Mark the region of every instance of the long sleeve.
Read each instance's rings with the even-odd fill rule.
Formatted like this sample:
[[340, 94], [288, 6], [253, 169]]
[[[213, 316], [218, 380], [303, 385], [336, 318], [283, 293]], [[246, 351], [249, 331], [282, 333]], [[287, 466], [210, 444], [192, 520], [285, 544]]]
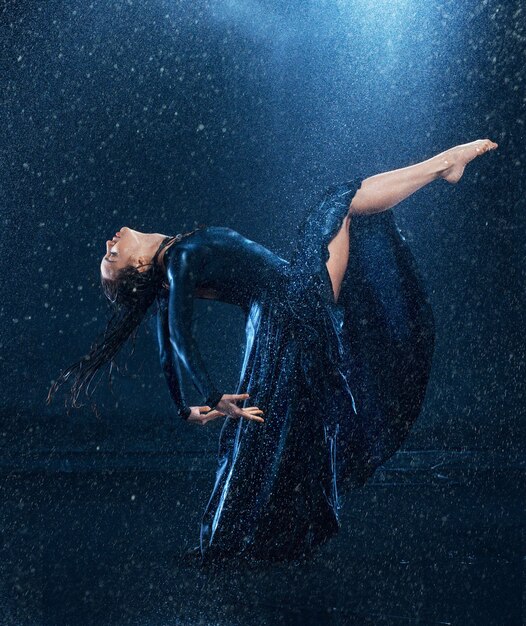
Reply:
[[190, 409], [186, 403], [182, 386], [182, 375], [179, 358], [174, 352], [170, 341], [168, 317], [168, 298], [163, 296], [158, 298], [157, 331], [157, 335], [161, 367], [164, 373], [172, 399], [181, 417], [186, 419], [190, 413]]
[[204, 405], [215, 406], [222, 395], [215, 387], [209, 375], [192, 332], [192, 322], [194, 303], [194, 291], [196, 284], [196, 276], [199, 260], [199, 251], [181, 246], [176, 249], [172, 249], [167, 266], [167, 274], [170, 290], [168, 308], [169, 333], [171, 345], [191, 379], [195, 387], [202, 396]]

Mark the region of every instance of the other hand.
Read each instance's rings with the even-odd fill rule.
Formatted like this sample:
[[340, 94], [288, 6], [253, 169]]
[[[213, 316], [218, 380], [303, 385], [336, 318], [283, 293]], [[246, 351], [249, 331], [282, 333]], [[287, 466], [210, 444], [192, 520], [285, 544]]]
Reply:
[[260, 416], [264, 414], [262, 410], [255, 406], [247, 407], [238, 407], [237, 402], [245, 400], [251, 396], [247, 393], [241, 394], [223, 394], [220, 401], [213, 410], [206, 414], [209, 418], [214, 419], [222, 415], [228, 415], [234, 418], [244, 418], [259, 422], [264, 424], [264, 419]]
[[208, 422], [216, 418], [218, 415], [212, 416], [210, 413], [212, 407], [206, 406], [191, 406], [190, 408], [191, 412], [186, 421], [200, 425], [204, 426]]
[[248, 393], [243, 394], [223, 394], [222, 398], [213, 410], [208, 406], [194, 406], [190, 407], [191, 411], [187, 421], [200, 425], [204, 425], [222, 415], [228, 415], [234, 418], [240, 418], [242, 417], [263, 423], [264, 419], [259, 416], [263, 415], [263, 411], [256, 406], [239, 408], [236, 403], [250, 397]]
[[241, 394], [224, 394], [215, 408], [209, 415], [215, 413], [228, 415], [234, 418], [244, 418], [263, 423], [265, 421], [261, 416], [264, 412], [256, 406], [248, 407], [241, 407], [237, 406], [237, 402], [245, 400], [251, 396], [247, 393]]

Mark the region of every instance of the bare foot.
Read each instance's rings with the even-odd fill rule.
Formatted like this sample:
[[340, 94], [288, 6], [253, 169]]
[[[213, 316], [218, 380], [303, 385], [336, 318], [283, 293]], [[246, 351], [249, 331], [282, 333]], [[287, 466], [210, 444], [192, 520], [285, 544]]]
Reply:
[[466, 165], [475, 158], [486, 152], [497, 148], [498, 144], [488, 139], [483, 139], [456, 146], [437, 155], [437, 159], [440, 161], [441, 169], [439, 176], [451, 183], [457, 183], [462, 176]]

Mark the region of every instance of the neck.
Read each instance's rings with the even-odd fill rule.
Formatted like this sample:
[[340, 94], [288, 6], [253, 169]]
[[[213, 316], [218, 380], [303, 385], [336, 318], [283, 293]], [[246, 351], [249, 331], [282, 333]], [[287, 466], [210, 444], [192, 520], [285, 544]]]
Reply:
[[[167, 242], [161, 250], [157, 255], [157, 262], [164, 270], [164, 256], [166, 252], [175, 242], [175, 240]], [[159, 247], [168, 236], [168, 235], [157, 234], [159, 235], [156, 241], [155, 246], [152, 252], [152, 260]]]
[[[163, 240], [167, 235], [159, 233], [141, 233], [140, 238], [141, 253], [140, 254], [144, 261], [148, 263], [152, 261], [155, 254], [160, 245]], [[157, 257], [158, 261], [162, 254], [160, 253]]]

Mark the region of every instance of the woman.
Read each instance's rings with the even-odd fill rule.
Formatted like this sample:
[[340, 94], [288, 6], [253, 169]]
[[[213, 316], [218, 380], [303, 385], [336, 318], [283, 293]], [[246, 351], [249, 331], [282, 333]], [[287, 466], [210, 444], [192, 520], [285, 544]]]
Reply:
[[[139, 323], [153, 302], [157, 300], [160, 359], [175, 404], [181, 417], [199, 425], [226, 415], [220, 436], [216, 482], [202, 519], [200, 549], [203, 563], [236, 556], [270, 560], [302, 558], [337, 532], [341, 490], [363, 484], [401, 445], [420, 411], [429, 375], [434, 343], [433, 315], [410, 250], [396, 228], [390, 208], [438, 177], [455, 184], [469, 161], [498, 145], [487, 138], [460, 145], [414, 165], [329, 188], [320, 204], [307, 214], [300, 225], [290, 263], [228, 227], [205, 227], [174, 237], [122, 228], [109, 242], [101, 266], [101, 277], [106, 296], [119, 307], [120, 316], [112, 319], [101, 341], [94, 344], [89, 355], [62, 373], [49, 395], [74, 372], [73, 402], [103, 364], [109, 362]], [[192, 308], [195, 297], [219, 300], [240, 306], [246, 313], [246, 350], [236, 393], [226, 394], [214, 387], [191, 332]], [[182, 372], [188, 372], [202, 399], [202, 405], [187, 407], [181, 385]]]

